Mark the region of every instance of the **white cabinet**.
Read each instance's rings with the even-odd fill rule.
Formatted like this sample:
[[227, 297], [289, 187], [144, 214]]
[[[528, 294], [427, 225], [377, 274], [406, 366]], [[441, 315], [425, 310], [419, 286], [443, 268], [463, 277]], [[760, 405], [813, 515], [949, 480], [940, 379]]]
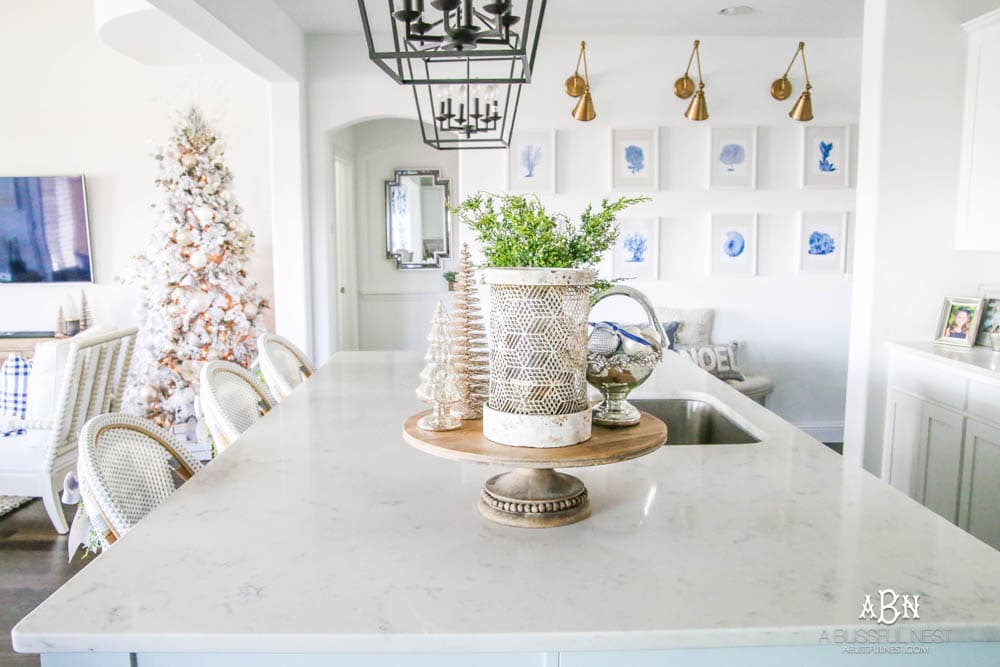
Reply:
[[951, 350], [927, 344], [892, 344], [890, 348], [882, 470], [883, 479], [930, 509], [1000, 550], [1000, 407], [995, 399], [1000, 398], [1000, 372], [996, 371], [997, 357], [982, 348], [971, 350]]
[[963, 129], [958, 199], [956, 247], [963, 250], [1000, 250], [1000, 188], [995, 187], [1000, 180], [1000, 162], [995, 158], [1000, 149], [1000, 11], [995, 11], [963, 25], [969, 35]]
[[1000, 548], [1000, 453], [1000, 427], [992, 426], [974, 419], [967, 419], [965, 432], [959, 519], [960, 526], [988, 544]]

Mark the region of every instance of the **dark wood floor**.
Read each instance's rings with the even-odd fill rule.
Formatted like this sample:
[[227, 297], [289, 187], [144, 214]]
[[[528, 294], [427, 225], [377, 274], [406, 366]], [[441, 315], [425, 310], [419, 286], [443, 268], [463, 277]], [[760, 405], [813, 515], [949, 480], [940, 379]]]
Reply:
[[[90, 561], [77, 554], [72, 563], [67, 563], [67, 537], [55, 532], [39, 499], [0, 518], [0, 633], [0, 667], [38, 666], [38, 656], [15, 654], [11, 647], [10, 630], [17, 622]], [[64, 506], [67, 518], [71, 520], [74, 508]]]

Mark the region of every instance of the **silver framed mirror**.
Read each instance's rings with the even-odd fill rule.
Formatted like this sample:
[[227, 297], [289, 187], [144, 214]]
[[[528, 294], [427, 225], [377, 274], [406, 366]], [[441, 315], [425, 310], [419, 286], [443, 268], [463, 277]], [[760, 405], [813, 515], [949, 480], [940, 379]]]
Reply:
[[395, 169], [393, 179], [385, 182], [386, 240], [386, 258], [396, 262], [396, 268], [401, 270], [441, 268], [443, 258], [450, 257], [449, 180], [440, 178], [440, 171], [435, 169]]

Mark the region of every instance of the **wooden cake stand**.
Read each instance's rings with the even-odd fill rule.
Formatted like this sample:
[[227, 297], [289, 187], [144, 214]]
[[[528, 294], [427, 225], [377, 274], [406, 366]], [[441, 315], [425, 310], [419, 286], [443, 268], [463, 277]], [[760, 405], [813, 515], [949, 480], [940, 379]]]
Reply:
[[513, 471], [494, 476], [486, 482], [479, 498], [478, 509], [485, 518], [506, 525], [535, 528], [560, 526], [583, 520], [590, 515], [588, 492], [582, 480], [553, 469], [605, 465], [639, 457], [656, 450], [666, 442], [667, 428], [664, 422], [644, 412], [638, 425], [624, 428], [593, 426], [591, 438], [581, 444], [552, 448], [513, 447], [499, 444], [483, 437], [481, 420], [463, 421], [460, 429], [440, 432], [425, 431], [417, 427], [417, 421], [430, 411], [424, 411], [410, 417], [404, 424], [403, 435], [408, 444], [425, 452], [447, 459], [512, 467]]

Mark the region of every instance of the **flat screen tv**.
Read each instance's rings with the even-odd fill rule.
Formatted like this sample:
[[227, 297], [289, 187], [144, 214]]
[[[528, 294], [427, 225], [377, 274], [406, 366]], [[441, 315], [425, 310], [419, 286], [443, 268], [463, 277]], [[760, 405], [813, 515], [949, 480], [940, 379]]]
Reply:
[[43, 176], [39, 177], [0, 177], [0, 283], [89, 282], [93, 281], [87, 210], [83, 176]]

